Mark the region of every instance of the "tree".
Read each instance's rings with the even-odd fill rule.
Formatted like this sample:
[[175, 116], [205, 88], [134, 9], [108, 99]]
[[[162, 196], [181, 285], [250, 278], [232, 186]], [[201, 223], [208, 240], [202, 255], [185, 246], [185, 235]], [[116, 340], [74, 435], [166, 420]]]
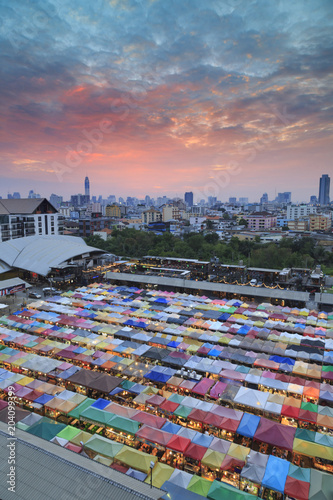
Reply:
[[248, 223], [247, 220], [246, 220], [243, 218], [240, 219], [238, 224], [243, 226], [248, 227]]

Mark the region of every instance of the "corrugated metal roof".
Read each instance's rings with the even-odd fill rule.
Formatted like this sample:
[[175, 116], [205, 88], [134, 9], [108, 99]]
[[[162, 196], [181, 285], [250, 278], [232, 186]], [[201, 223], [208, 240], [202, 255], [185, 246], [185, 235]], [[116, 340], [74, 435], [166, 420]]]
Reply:
[[7, 425], [0, 422], [0, 445], [2, 450], [0, 468], [1, 500], [80, 500], [84, 499], [105, 500], [126, 500], [149, 499], [158, 500], [165, 492], [135, 479], [73, 452], [20, 430], [16, 428], [16, 486], [15, 493], [8, 491], [6, 486], [8, 478], [9, 468], [6, 451], [9, 440], [6, 431]]
[[66, 261], [84, 254], [88, 254], [94, 252], [105, 253], [101, 250], [87, 245], [82, 238], [58, 235], [52, 236], [31, 236], [14, 239], [0, 243], [0, 250], [1, 260], [9, 266], [30, 271], [42, 275], [46, 276], [52, 267], [56, 267]]

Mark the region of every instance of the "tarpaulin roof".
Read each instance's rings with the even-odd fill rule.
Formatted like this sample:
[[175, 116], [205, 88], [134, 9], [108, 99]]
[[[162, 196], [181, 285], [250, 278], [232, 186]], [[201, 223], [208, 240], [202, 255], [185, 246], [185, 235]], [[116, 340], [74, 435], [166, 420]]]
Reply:
[[259, 424], [256, 433], [255, 431], [254, 439], [282, 448], [292, 451], [293, 449], [293, 443], [296, 429], [290, 426], [285, 425], [266, 419], [262, 417]]
[[94, 433], [94, 435], [84, 444], [84, 448], [105, 456], [110, 458], [114, 458], [114, 457], [124, 446], [123, 444], [112, 441], [112, 440]]
[[162, 430], [158, 429], [145, 425], [144, 425], [136, 432], [135, 436], [138, 438], [154, 443], [158, 444], [162, 446], [166, 446], [170, 440], [172, 436], [171, 434]]
[[223, 499], [232, 500], [255, 500], [259, 498], [253, 495], [240, 490], [226, 483], [214, 480], [206, 497], [211, 500], [219, 500]]
[[268, 488], [279, 492], [284, 494], [284, 490], [289, 468], [290, 463], [287, 461], [277, 457], [271, 455], [268, 460], [264, 477], [262, 481], [262, 485]]
[[252, 438], [254, 435], [256, 431], [260, 421], [260, 417], [258, 416], [247, 413], [244, 413], [242, 420], [241, 420], [237, 429], [237, 433], [244, 436]]
[[115, 455], [115, 459], [123, 463], [128, 466], [144, 472], [148, 474], [150, 470], [150, 464], [152, 460], [155, 464], [158, 461], [157, 457], [140, 451], [133, 448], [129, 448], [128, 446], [124, 445], [122, 449]]

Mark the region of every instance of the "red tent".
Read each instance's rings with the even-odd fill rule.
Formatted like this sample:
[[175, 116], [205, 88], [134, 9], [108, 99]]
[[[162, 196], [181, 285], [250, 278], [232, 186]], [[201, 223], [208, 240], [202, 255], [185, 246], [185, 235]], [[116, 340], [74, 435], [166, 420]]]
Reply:
[[31, 392], [25, 396], [24, 395], [24, 399], [31, 401], [33, 401], [43, 395], [44, 393], [35, 389]]
[[178, 408], [179, 404], [171, 401], [165, 400], [160, 406], [160, 410], [167, 412], [172, 413]]
[[146, 404], [147, 404], [158, 407], [166, 400], [166, 398], [157, 394], [155, 394], [148, 399], [147, 398]]
[[207, 448], [194, 443], [191, 443], [188, 447], [184, 453], [184, 456], [187, 457], [191, 458], [195, 460], [201, 461], [207, 450]]
[[193, 409], [190, 413], [187, 418], [190, 420], [192, 420], [200, 422], [205, 422], [207, 414], [208, 413], [204, 411], [199, 409]]
[[205, 395], [214, 384], [214, 380], [210, 378], [204, 378], [193, 388], [192, 392], [201, 395]]
[[297, 419], [300, 411], [300, 408], [295, 407], [286, 405], [284, 405], [282, 406], [281, 415], [283, 416], [291, 418]]
[[317, 423], [317, 413], [306, 410], [300, 409], [299, 415], [298, 418], [299, 420], [312, 423]]
[[82, 450], [82, 446], [79, 446], [69, 442], [65, 445], [65, 449], [66, 448], [77, 453], [80, 453]]
[[167, 419], [154, 415], [148, 413], [143, 411], [140, 411], [140, 412], [133, 416], [132, 419], [142, 423], [159, 429], [166, 423]]
[[284, 493], [289, 496], [293, 498], [297, 498], [297, 500], [308, 500], [309, 496], [310, 483], [292, 478], [294, 477], [287, 476], [287, 479], [285, 485]]
[[158, 444], [162, 446], [166, 447], [172, 436], [170, 433], [154, 428], [144, 425], [139, 430], [135, 435], [137, 437], [150, 442]]
[[125, 473], [128, 471], [129, 467], [124, 466], [116, 463], [112, 463], [114, 464], [111, 464], [110, 468], [111, 468], [120, 472]]
[[241, 460], [235, 458], [228, 455], [226, 455], [221, 465], [221, 470], [223, 470], [233, 472], [236, 467], [241, 468], [244, 466], [245, 462]]
[[267, 419], [261, 416], [260, 422], [254, 436], [255, 440], [270, 444], [289, 451], [293, 451], [293, 443], [295, 435], [296, 428], [286, 425], [281, 424]]
[[175, 435], [173, 435], [173, 436], [168, 443], [167, 448], [183, 453], [188, 447], [191, 443], [190, 439], [185, 438], [181, 436]]

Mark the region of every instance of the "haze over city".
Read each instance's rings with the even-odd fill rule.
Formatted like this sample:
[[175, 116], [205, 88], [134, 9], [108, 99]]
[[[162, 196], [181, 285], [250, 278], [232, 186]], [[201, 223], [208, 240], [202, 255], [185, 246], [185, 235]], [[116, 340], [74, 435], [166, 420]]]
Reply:
[[53, 191], [66, 197], [81, 190], [83, 175], [89, 175], [93, 194], [143, 197], [148, 193], [152, 196], [182, 196], [184, 191], [193, 191], [198, 199], [211, 195], [225, 201], [231, 196], [246, 196], [255, 201], [266, 191], [272, 200], [278, 191], [293, 191], [293, 201], [306, 201], [318, 191], [318, 178], [321, 173], [331, 173], [332, 137], [332, 88], [330, 81], [332, 54], [332, 3], [328, 1], [305, 2], [227, 1], [112, 1], [88, 2], [68, 1], [3, 2], [0, 8], [1, 18], [6, 19], [0, 30], [3, 57], [1, 94], [2, 112], [1, 196], [16, 190], [26, 196], [30, 188], [48, 197]]

